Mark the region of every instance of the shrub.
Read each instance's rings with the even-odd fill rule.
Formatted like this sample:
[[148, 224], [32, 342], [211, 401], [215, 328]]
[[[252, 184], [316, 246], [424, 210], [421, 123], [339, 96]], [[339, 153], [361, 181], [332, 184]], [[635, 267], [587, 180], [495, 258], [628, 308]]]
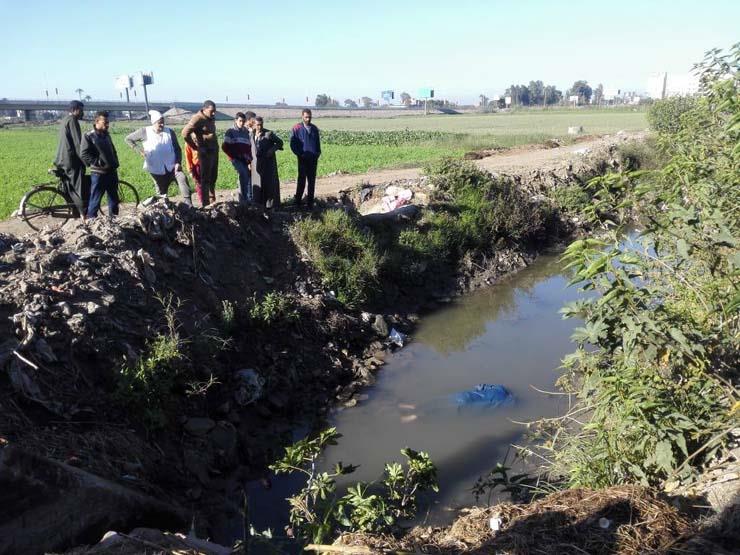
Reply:
[[571, 215], [575, 215], [583, 213], [591, 201], [591, 197], [587, 191], [579, 183], [574, 183], [569, 185], [554, 188], [551, 192], [552, 199], [556, 206], [561, 210]]
[[698, 97], [690, 96], [678, 96], [656, 101], [649, 109], [647, 115], [648, 121], [650, 128], [659, 133], [676, 133], [680, 128], [682, 116], [696, 107], [699, 101]]
[[289, 321], [294, 321], [299, 317], [292, 298], [281, 292], [268, 292], [261, 301], [257, 301], [255, 297], [252, 300], [252, 305], [249, 311], [250, 318], [254, 321], [268, 326], [274, 323], [282, 320]]
[[[564, 256], [574, 274], [572, 282], [602, 294], [564, 307], [564, 315], [585, 321], [573, 336], [579, 348], [563, 362], [571, 374], [566, 382], [579, 396], [578, 414], [589, 416], [583, 428], [573, 433], [571, 413], [557, 430], [550, 445], [560, 468], [574, 485], [598, 487], [633, 481], [649, 484], [692, 481], [725, 449], [730, 431], [737, 426], [737, 374], [740, 298], [737, 285], [740, 272], [740, 191], [736, 184], [740, 134], [740, 44], [726, 57], [713, 50], [701, 66], [704, 97], [677, 118], [677, 127], [666, 126], [658, 137], [672, 157], [661, 171], [629, 176], [614, 174], [593, 181], [601, 202], [612, 210], [635, 210], [642, 215], [646, 226], [638, 246], [623, 245], [615, 232], [607, 243], [590, 239], [573, 242]], [[627, 195], [622, 194], [625, 184], [635, 178], [638, 186]]]
[[318, 271], [325, 286], [335, 291], [338, 299], [348, 306], [357, 306], [366, 301], [378, 287], [378, 279], [383, 260], [371, 234], [360, 229], [355, 219], [342, 210], [328, 210], [322, 213], [320, 219], [304, 219], [294, 224], [291, 229], [291, 235], [298, 246], [306, 252]]

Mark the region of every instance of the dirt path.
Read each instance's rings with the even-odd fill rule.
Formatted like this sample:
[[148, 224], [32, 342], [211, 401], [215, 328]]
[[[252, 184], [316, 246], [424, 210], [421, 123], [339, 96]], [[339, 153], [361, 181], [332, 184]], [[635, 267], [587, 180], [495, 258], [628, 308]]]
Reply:
[[[530, 145], [519, 147], [490, 155], [474, 162], [481, 168], [492, 172], [513, 173], [525, 173], [531, 170], [560, 164], [581, 152], [592, 150], [609, 143], [621, 142], [628, 138], [641, 138], [645, 133], [638, 132], [619, 135], [612, 135], [581, 140], [574, 144], [555, 148], [548, 148], [541, 145]], [[319, 196], [335, 195], [340, 191], [353, 187], [361, 183], [380, 184], [398, 180], [418, 178], [421, 174], [421, 168], [406, 168], [400, 169], [375, 170], [367, 173], [324, 177], [317, 179], [316, 192]], [[281, 192], [284, 197], [294, 194], [294, 183], [282, 183]]]
[[[641, 132], [630, 133], [592, 138], [583, 138], [574, 144], [555, 148], [548, 148], [541, 145], [528, 145], [493, 154], [474, 162], [481, 168], [492, 172], [513, 173], [523, 173], [540, 168], [555, 166], [583, 152], [596, 149], [605, 144], [620, 142], [630, 138], [639, 138], [645, 135]], [[361, 183], [380, 184], [403, 180], [413, 180], [421, 175], [421, 168], [403, 168], [379, 170], [364, 173], [322, 177], [317, 179], [316, 190], [317, 196], [337, 195], [339, 191], [351, 188]], [[24, 222], [16, 218], [0, 221], [0, 232], [20, 236], [32, 231]], [[295, 190], [294, 182], [286, 182], [281, 184], [281, 193], [284, 198], [292, 196]], [[235, 198], [235, 190], [217, 190], [218, 200], [231, 200]]]

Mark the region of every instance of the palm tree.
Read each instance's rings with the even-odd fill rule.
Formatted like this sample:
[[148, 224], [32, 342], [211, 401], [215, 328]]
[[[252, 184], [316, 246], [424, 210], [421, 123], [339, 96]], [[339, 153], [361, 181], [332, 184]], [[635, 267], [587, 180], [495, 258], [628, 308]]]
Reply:
[[82, 100], [82, 92], [84, 92], [84, 90], [80, 88], [74, 90], [76, 91], [74, 92], [78, 93], [80, 100]]
[[88, 102], [92, 100], [92, 97], [90, 95], [86, 95], [84, 98], [84, 101]]

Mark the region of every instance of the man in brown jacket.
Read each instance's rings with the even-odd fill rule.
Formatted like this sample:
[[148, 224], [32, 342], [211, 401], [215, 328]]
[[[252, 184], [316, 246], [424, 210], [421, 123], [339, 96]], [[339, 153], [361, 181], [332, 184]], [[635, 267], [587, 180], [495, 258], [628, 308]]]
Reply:
[[212, 100], [206, 100], [199, 112], [194, 115], [183, 129], [182, 134], [184, 140], [192, 149], [197, 151], [199, 162], [201, 166], [201, 204], [204, 206], [215, 201], [215, 184], [217, 179], [219, 150], [215, 122], [216, 105]]

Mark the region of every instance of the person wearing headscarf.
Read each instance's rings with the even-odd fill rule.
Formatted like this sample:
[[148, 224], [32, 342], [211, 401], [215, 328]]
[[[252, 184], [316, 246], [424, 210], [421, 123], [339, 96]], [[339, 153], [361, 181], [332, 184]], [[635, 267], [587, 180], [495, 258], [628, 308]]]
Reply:
[[172, 129], [165, 127], [163, 114], [156, 110], [150, 110], [149, 114], [151, 122], [151, 126], [141, 128], [125, 137], [125, 142], [145, 159], [143, 167], [150, 174], [156, 185], [158, 194], [167, 196], [170, 185], [174, 180], [177, 184], [185, 204], [192, 205], [191, 192], [186, 175], [182, 170], [182, 152], [175, 133]]
[[262, 190], [262, 202], [266, 209], [271, 209], [280, 206], [280, 184], [276, 156], [276, 152], [283, 149], [283, 140], [273, 132], [263, 128], [263, 117], [256, 117], [254, 128], [255, 154], [257, 169], [260, 177]]

